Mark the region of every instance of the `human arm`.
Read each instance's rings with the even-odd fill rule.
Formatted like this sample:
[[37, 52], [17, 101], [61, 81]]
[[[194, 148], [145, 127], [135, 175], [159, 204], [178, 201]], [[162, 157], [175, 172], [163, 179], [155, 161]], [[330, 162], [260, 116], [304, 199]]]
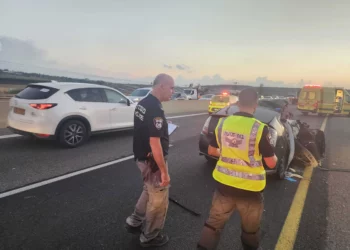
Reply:
[[268, 168], [273, 169], [271, 168], [275, 168], [276, 165], [278, 160], [275, 154], [273, 145], [271, 143], [271, 134], [270, 134], [268, 129], [267, 126], [264, 126], [264, 127], [261, 139], [259, 145], [259, 150], [264, 160], [264, 161]]
[[162, 181], [160, 185], [162, 186], [166, 186], [170, 183], [170, 179], [163, 154], [163, 151], [160, 140], [160, 137], [150, 137], [150, 145], [152, 152], [153, 157], [161, 173], [161, 179]]
[[148, 113], [147, 120], [149, 136], [150, 136], [150, 141], [149, 141], [153, 159], [157, 165], [159, 170], [161, 174], [161, 186], [166, 186], [170, 183], [170, 179], [167, 168], [164, 156], [163, 147], [162, 149], [161, 139], [166, 121], [164, 121], [164, 116], [160, 109], [154, 109]]

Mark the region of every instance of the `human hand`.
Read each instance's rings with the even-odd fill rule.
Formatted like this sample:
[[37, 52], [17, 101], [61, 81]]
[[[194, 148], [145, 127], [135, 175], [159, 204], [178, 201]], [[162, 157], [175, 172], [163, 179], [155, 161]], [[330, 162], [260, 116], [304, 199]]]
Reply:
[[169, 185], [170, 183], [170, 177], [168, 173], [161, 173], [161, 181], [160, 186], [164, 187]]

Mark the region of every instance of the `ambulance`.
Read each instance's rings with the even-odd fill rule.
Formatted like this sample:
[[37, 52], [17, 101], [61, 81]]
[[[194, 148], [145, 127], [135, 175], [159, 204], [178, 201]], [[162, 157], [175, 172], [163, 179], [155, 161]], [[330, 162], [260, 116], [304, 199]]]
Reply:
[[232, 95], [227, 92], [223, 92], [222, 94], [218, 95], [214, 95], [211, 99], [208, 109], [208, 113], [211, 114], [215, 112], [220, 110], [225, 107], [235, 103], [238, 101], [238, 97], [234, 95]]
[[303, 113], [304, 115], [308, 115], [309, 113], [313, 113], [317, 114], [321, 116], [327, 114], [333, 114], [350, 115], [350, 95], [344, 88], [330, 87], [326, 87], [319, 85], [305, 85], [301, 90], [299, 94], [298, 99], [297, 109]]

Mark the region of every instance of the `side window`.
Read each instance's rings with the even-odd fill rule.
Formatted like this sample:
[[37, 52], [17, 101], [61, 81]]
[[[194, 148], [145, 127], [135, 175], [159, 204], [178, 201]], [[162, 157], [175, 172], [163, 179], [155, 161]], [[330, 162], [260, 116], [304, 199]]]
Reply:
[[125, 103], [126, 105], [127, 101], [126, 98], [117, 92], [112, 90], [106, 89], [104, 89], [107, 99], [108, 102], [111, 103]]
[[304, 100], [305, 98], [306, 100], [307, 92], [302, 92], [300, 95], [300, 99]]
[[67, 94], [74, 100], [80, 102], [103, 102], [103, 98], [100, 89], [96, 88], [84, 88], [80, 89], [76, 89], [68, 91]]

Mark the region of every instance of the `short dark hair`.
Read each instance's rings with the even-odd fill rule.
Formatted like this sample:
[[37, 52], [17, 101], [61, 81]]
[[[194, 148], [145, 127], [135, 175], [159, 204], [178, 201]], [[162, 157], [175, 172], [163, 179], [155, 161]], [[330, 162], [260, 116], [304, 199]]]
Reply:
[[251, 87], [244, 89], [240, 92], [239, 97], [239, 102], [241, 106], [246, 107], [250, 107], [256, 104], [257, 103], [259, 98], [258, 97], [257, 91], [252, 87]]

